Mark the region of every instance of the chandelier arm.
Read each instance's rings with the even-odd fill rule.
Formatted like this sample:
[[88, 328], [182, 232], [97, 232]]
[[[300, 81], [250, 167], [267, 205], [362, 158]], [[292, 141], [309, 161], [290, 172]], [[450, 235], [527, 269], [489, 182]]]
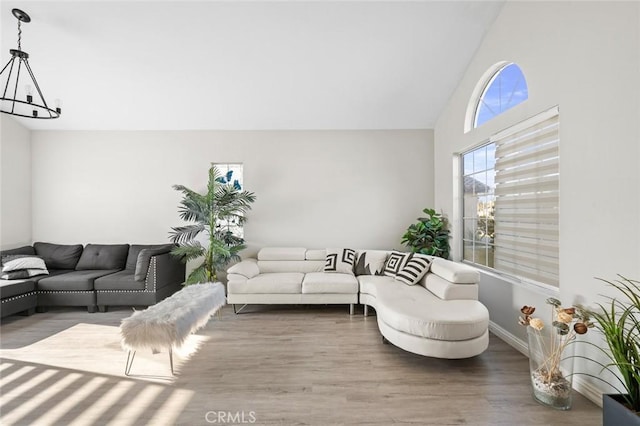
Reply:
[[32, 71], [27, 59], [24, 59], [25, 66], [29, 73], [36, 89], [45, 108], [51, 117], [51, 112], [41, 91], [38, 83]]
[[3, 93], [3, 99], [6, 95], [6, 91], [7, 92], [13, 68], [15, 57], [12, 57], [0, 73], [0, 75], [3, 73], [9, 64], [11, 64], [7, 78], [7, 80]]
[[11, 62], [13, 61], [14, 57], [12, 57], [3, 68], [0, 72], [0, 75], [4, 72]]
[[16, 77], [13, 97], [14, 101], [12, 104], [12, 113], [14, 112], [15, 108], [15, 100], [17, 97], [17, 92], [19, 81], [20, 72], [22, 63], [22, 58], [19, 58], [18, 66], [17, 71]]

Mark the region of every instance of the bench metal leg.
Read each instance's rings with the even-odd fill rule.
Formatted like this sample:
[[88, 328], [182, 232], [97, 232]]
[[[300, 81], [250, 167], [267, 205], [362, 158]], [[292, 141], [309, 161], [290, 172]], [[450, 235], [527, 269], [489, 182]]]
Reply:
[[128, 376], [130, 375], [130, 371], [133, 364], [133, 362], [136, 352], [134, 351], [128, 351], [126, 364], [125, 369], [125, 375]]
[[[126, 376], [130, 376], [130, 371], [132, 367], [136, 352], [137, 351], [128, 351], [126, 364], [125, 369], [125, 374]], [[171, 373], [173, 375], [175, 375], [174, 370], [173, 359], [172, 348], [170, 347], [168, 353], [169, 351], [169, 357]]]
[[368, 315], [368, 305], [364, 304], [363, 307], [364, 305], [364, 317], [367, 317]]
[[354, 304], [350, 304], [350, 315], [354, 315]]

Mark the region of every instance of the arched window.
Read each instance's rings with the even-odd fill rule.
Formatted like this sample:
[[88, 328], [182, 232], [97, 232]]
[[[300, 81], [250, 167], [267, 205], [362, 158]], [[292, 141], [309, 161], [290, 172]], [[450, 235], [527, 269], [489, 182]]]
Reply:
[[475, 128], [496, 116], [524, 101], [528, 99], [528, 90], [525, 78], [520, 68], [514, 63], [498, 63], [498, 68], [490, 74], [484, 85], [482, 80], [479, 85], [482, 91], [476, 98], [477, 102], [472, 99], [473, 111], [473, 119], [471, 128]]

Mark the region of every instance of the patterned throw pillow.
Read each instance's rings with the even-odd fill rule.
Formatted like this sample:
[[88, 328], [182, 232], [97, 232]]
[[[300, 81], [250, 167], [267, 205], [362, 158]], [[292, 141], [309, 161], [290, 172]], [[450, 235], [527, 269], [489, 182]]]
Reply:
[[325, 263], [324, 272], [332, 272], [353, 274], [353, 269], [356, 254], [355, 250], [346, 248], [342, 249], [326, 249], [326, 261]]
[[355, 275], [382, 275], [382, 271], [384, 270], [385, 262], [387, 257], [387, 253], [383, 251], [363, 251], [358, 257], [355, 267]]
[[428, 271], [432, 260], [422, 256], [417, 255], [410, 258], [397, 274], [395, 279], [408, 285], [413, 285], [417, 284]]
[[413, 256], [413, 253], [405, 253], [394, 251], [388, 257], [384, 267], [383, 274], [387, 276], [395, 277], [402, 268], [407, 261]]

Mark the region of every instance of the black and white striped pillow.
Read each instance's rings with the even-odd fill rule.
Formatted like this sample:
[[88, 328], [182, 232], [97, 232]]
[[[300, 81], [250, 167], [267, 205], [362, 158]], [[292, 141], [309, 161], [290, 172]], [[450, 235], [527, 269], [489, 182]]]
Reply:
[[397, 274], [395, 279], [408, 285], [416, 285], [420, 280], [428, 271], [431, 264], [431, 260], [422, 256], [414, 256], [409, 259], [401, 270]]

